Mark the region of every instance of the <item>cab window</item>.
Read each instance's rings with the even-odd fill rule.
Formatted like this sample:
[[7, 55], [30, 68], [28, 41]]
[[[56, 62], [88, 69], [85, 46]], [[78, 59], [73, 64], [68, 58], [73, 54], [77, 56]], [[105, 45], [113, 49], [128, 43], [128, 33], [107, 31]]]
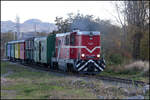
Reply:
[[57, 45], [58, 46], [62, 45], [61, 44], [61, 40], [58, 40]]
[[75, 45], [75, 35], [72, 34], [70, 37], [70, 45]]
[[65, 39], [65, 45], [69, 45], [69, 36], [66, 36]]

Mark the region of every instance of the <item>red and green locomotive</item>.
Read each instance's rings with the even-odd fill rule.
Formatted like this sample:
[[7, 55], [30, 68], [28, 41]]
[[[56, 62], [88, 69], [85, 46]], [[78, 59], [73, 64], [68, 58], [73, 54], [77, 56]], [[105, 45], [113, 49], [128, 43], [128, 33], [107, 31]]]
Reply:
[[65, 33], [60, 34], [56, 34], [56, 38], [55, 55], [52, 59], [52, 63], [53, 62], [59, 66], [59, 69], [66, 70], [72, 70], [83, 73], [98, 73], [104, 70], [105, 66], [105, 60], [101, 57], [100, 53], [101, 54], [100, 36], [100, 32], [81, 31], [79, 31], [77, 30], [77, 31]]
[[[50, 69], [56, 69], [66, 71], [75, 71], [81, 73], [89, 73], [94, 74], [99, 73], [104, 70], [105, 66], [105, 61], [101, 56], [100, 32], [94, 31], [83, 31], [75, 30], [72, 32], [63, 33], [55, 34], [50, 34], [49, 36], [45, 37], [36, 37], [29, 39], [24, 40], [24, 46], [19, 43], [23, 41], [22, 40], [18, 40], [17, 42], [9, 42], [6, 46], [7, 51], [6, 54], [8, 58], [11, 58], [9, 52], [11, 48], [9, 48], [10, 44], [15, 45], [17, 45], [15, 44], [21, 45], [16, 48], [27, 47], [24, 49], [17, 49], [21, 51], [16, 52], [14, 53], [18, 53], [23, 52], [20, 50], [23, 50], [24, 54], [24, 59], [20, 59], [22, 58], [21, 55], [18, 55], [21, 57], [18, 57], [16, 58], [14, 55], [13, 59], [17, 59], [18, 60], [19, 58], [19, 61], [24, 60], [24, 63], [28, 62], [29, 63], [42, 64], [46, 66], [49, 66]], [[12, 49], [15, 50], [15, 48]], [[31, 51], [30, 49], [31, 47]]]

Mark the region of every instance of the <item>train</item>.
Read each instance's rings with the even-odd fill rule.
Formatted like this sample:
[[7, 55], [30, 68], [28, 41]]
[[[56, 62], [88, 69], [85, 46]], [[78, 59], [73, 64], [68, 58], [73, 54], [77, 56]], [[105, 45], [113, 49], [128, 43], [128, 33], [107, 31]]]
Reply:
[[86, 31], [74, 30], [71, 32], [52, 34], [47, 35], [49, 36], [39, 37], [32, 37], [27, 39], [21, 40], [16, 40], [10, 41], [5, 44], [6, 48], [6, 57], [10, 60], [14, 61], [18, 61], [22, 63], [35, 64], [41, 64], [53, 70], [61, 70], [67, 72], [72, 72], [92, 74], [97, 74], [104, 70], [106, 66], [104, 58], [102, 57], [101, 50], [101, 36], [99, 31]]

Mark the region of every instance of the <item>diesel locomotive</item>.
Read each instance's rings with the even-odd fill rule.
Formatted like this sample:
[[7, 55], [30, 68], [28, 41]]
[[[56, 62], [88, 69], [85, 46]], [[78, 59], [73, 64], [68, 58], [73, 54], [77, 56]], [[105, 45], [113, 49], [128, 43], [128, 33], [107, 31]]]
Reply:
[[105, 69], [105, 61], [103, 57], [101, 55], [101, 40], [100, 32], [96, 31], [83, 31], [75, 30], [72, 32], [52, 34], [51, 34], [45, 37], [34, 37], [23, 40], [11, 41], [7, 43], [6, 44], [6, 55], [9, 60], [18, 61], [23, 62], [21, 63], [38, 64], [42, 64], [49, 67], [51, 69], [67, 71], [70, 71], [82, 73], [88, 73], [95, 74], [99, 73]]

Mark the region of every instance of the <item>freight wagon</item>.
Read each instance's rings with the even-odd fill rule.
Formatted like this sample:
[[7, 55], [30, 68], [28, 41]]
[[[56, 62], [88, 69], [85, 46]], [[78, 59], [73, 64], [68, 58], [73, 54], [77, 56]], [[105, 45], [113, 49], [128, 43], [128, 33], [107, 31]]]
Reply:
[[19, 42], [18, 40], [19, 50], [21, 52], [17, 52], [19, 53], [19, 61], [20, 59], [23, 63], [25, 60], [25, 40], [20, 40]]
[[10, 53], [11, 55], [10, 50], [10, 42], [9, 42], [5, 44], [6, 46], [6, 51], [5, 49], [6, 53], [6, 56], [9, 60], [10, 58]]
[[30, 38], [29, 38], [25, 40], [25, 45], [26, 43], [25, 48], [25, 52], [26, 62], [29, 63], [33, 63], [34, 61], [34, 37]]
[[15, 42], [17, 41], [13, 41], [9, 42], [5, 44], [6, 48], [6, 57], [12, 60], [13, 59], [15, 58]]
[[50, 66], [51, 62], [52, 55], [55, 49], [55, 41], [56, 35], [54, 34], [52, 34], [46, 37], [34, 38], [34, 49], [35, 47], [34, 52], [34, 62], [44, 64], [47, 66]]
[[15, 41], [13, 41], [11, 42], [10, 51], [10, 59], [14, 59], [15, 55], [15, 44], [14, 46]]
[[20, 54], [18, 42], [17, 40], [14, 44], [15, 46], [15, 60], [18, 60], [19, 58], [19, 52]]

